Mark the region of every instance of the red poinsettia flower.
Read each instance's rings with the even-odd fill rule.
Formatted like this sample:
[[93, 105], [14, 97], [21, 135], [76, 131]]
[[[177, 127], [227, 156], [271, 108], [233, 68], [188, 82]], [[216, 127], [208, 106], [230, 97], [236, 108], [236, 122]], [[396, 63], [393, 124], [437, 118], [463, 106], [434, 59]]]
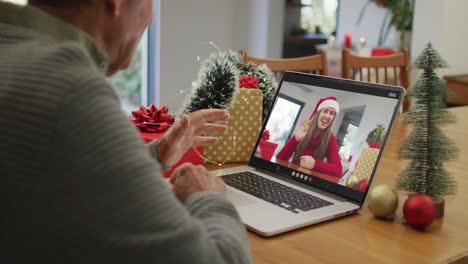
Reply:
[[262, 134], [262, 139], [265, 140], [269, 140], [270, 138], [270, 134], [269, 130], [264, 130]]
[[240, 77], [239, 84], [241, 88], [258, 88], [258, 78], [255, 77], [251, 75], [247, 76], [248, 75], [244, 75]]
[[369, 144], [369, 148], [378, 149], [380, 149], [381, 146], [379, 142], [373, 142]]
[[147, 132], [165, 132], [174, 122], [174, 117], [168, 113], [169, 109], [167, 106], [156, 107], [153, 103], [146, 109], [142, 104], [139, 109], [140, 110], [132, 111], [132, 117], [129, 119], [134, 122], [137, 127], [142, 131]]

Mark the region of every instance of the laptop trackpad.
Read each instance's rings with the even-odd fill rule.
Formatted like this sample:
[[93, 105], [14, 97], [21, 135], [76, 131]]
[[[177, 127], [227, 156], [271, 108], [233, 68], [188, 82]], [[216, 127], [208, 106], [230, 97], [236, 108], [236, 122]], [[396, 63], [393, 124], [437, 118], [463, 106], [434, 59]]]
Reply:
[[245, 206], [257, 203], [257, 201], [253, 199], [251, 199], [241, 194], [228, 190], [226, 192], [227, 199], [232, 202], [238, 207], [243, 206]]

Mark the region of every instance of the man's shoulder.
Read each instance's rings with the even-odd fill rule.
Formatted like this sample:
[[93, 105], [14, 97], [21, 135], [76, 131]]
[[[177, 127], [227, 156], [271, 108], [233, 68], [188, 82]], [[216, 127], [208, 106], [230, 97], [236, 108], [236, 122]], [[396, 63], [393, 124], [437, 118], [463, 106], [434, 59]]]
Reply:
[[12, 34], [8, 36], [8, 40], [0, 38], [0, 75], [3, 84], [7, 84], [7, 86], [3, 85], [2, 89], [17, 89], [21, 86], [24, 92], [39, 92], [57, 100], [63, 101], [77, 94], [90, 94], [102, 92], [116, 99], [115, 91], [85, 49], [79, 43], [71, 41], [57, 42], [50, 39], [46, 36], [40, 35], [34, 35], [33, 31], [31, 34], [23, 34], [16, 36]]
[[[73, 81], [78, 81], [84, 78], [88, 78], [92, 77], [97, 78], [105, 78], [99, 70], [91, 58], [81, 46], [77, 43], [70, 41], [71, 42], [55, 43], [48, 45], [31, 45], [32, 52], [25, 52], [30, 54], [29, 61], [30, 65], [38, 69], [41, 69], [50, 73], [55, 73], [56, 76], [66, 77]], [[29, 47], [25, 47], [27, 50]]]
[[0, 24], [2, 31], [0, 34], [0, 57], [4, 63], [0, 64], [0, 68], [8, 68], [12, 73], [25, 71], [29, 74], [41, 76], [45, 75], [50, 78], [54, 78], [56, 76], [61, 79], [79, 79], [85, 76], [100, 76], [104, 78], [96, 65], [84, 48], [79, 43], [72, 41], [57, 41], [47, 34], [43, 34], [24, 28], [4, 24]]
[[49, 89], [59, 89], [63, 92], [73, 91], [80, 88], [83, 84], [90, 83], [98, 83], [103, 86], [109, 86], [105, 77], [85, 50], [80, 44], [72, 41], [59, 43], [53, 42], [48, 42], [47, 39], [29, 40], [13, 45], [3, 45], [0, 56], [4, 63], [0, 67], [10, 72], [10, 77], [21, 77], [22, 82], [27, 86], [28, 83], [36, 85], [44, 84]]

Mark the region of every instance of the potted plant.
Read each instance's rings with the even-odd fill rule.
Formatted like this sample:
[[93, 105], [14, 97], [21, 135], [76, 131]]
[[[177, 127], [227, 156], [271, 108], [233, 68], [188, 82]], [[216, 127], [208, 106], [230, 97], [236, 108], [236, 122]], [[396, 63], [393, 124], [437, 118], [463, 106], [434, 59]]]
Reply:
[[366, 140], [366, 141], [370, 146], [370, 144], [375, 143], [382, 144], [386, 133], [385, 130], [384, 126], [382, 124], [378, 124], [372, 131], [370, 131]]
[[399, 34], [399, 49], [410, 48], [404, 45], [407, 41], [408, 35], [407, 33], [412, 31], [413, 18], [414, 0], [369, 0], [364, 6], [362, 10], [358, 19], [357, 23], [360, 24], [367, 8], [371, 4], [375, 4], [378, 6], [386, 9], [379, 35], [378, 45], [382, 46], [384, 42], [385, 42], [392, 27], [395, 27]]

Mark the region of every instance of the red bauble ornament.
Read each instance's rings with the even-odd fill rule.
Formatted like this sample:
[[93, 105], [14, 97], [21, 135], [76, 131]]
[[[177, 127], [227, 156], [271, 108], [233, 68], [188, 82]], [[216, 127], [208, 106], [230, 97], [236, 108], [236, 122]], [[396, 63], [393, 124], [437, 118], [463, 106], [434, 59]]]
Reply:
[[359, 182], [357, 186], [357, 190], [361, 192], [365, 192], [367, 189], [369, 181], [368, 179], [364, 179], [360, 181]]
[[403, 208], [403, 212], [407, 223], [416, 228], [421, 229], [426, 227], [430, 225], [434, 219], [436, 212], [436, 208], [434, 203], [431, 197], [425, 194], [412, 194], [406, 201]]

